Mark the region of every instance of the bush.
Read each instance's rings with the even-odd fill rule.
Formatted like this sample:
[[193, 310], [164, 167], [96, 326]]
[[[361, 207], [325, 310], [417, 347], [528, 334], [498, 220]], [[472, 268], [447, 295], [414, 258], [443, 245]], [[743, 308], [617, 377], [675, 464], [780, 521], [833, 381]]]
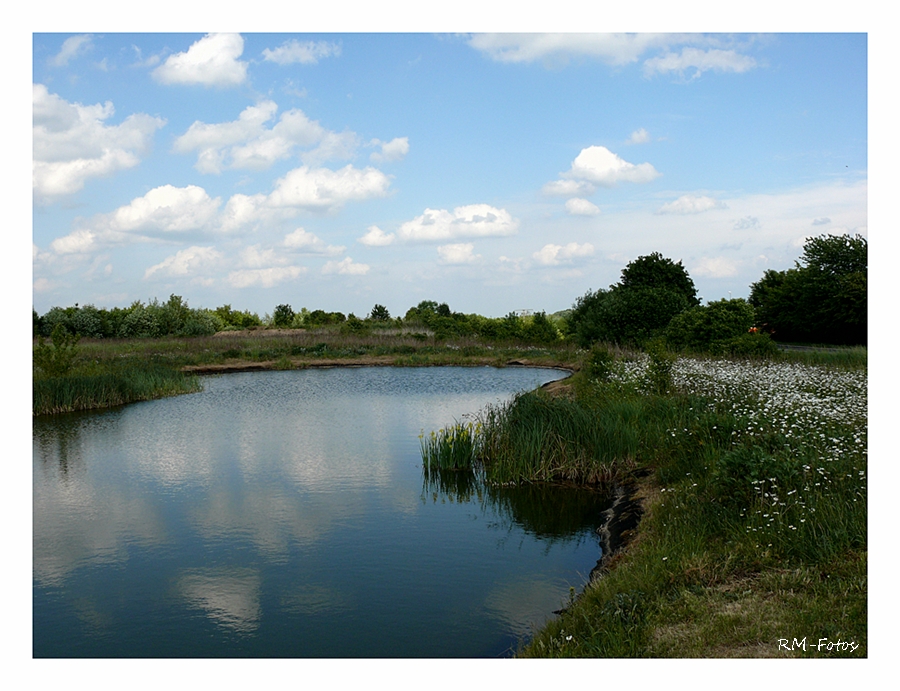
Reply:
[[697, 306], [672, 317], [665, 330], [666, 343], [674, 349], [723, 354], [729, 350], [731, 342], [735, 339], [748, 334], [754, 323], [754, 309], [745, 299], [735, 299], [714, 301], [705, 306]]
[[615, 357], [608, 347], [601, 345], [597, 345], [592, 348], [585, 364], [585, 371], [589, 378], [607, 382], [615, 370]]
[[43, 337], [39, 337], [37, 346], [33, 353], [33, 364], [41, 370], [45, 376], [52, 377], [63, 376], [68, 373], [77, 354], [77, 344], [80, 337], [67, 332], [61, 323], [57, 323], [51, 335], [52, 346], [47, 345], [44, 341]]

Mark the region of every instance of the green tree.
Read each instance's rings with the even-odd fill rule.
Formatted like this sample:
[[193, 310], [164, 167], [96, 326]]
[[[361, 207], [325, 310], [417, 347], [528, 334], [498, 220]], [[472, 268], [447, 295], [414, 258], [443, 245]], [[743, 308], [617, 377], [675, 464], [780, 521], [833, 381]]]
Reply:
[[385, 322], [391, 319], [388, 309], [382, 305], [376, 304], [372, 309], [368, 318], [373, 321]]
[[657, 253], [637, 258], [623, 269], [621, 281], [607, 289], [589, 292], [576, 300], [567, 321], [569, 332], [583, 348], [599, 341], [623, 344], [642, 344], [655, 337], [659, 336], [674, 316], [699, 304], [694, 283], [680, 262], [676, 263]]
[[292, 307], [288, 304], [281, 304], [276, 306], [273, 316], [273, 325], [277, 328], [289, 328], [292, 322], [294, 315]]
[[844, 344], [867, 344], [867, 240], [859, 235], [823, 235], [807, 240], [802, 255], [793, 268], [783, 271], [767, 270], [761, 279], [751, 286], [750, 302], [756, 309], [759, 324], [781, 341]]
[[623, 289], [647, 288], [654, 289], [664, 289], [685, 296], [690, 306], [695, 306], [700, 304], [694, 283], [680, 261], [676, 263], [657, 252], [648, 255], [639, 257], [628, 264], [622, 272], [619, 287]]
[[754, 325], [755, 317], [753, 307], [743, 298], [715, 300], [704, 306], [696, 306], [673, 317], [665, 330], [666, 340], [669, 346], [679, 350], [724, 352], [727, 342], [734, 338], [747, 334]]

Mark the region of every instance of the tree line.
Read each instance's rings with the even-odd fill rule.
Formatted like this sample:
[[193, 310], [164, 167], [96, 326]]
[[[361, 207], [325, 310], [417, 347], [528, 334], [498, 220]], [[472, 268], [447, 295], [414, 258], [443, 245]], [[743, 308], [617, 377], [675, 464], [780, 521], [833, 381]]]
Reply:
[[549, 316], [542, 312], [525, 317], [512, 312], [499, 319], [455, 312], [445, 303], [426, 300], [408, 309], [404, 316], [393, 318], [386, 307], [377, 303], [366, 317], [304, 308], [296, 312], [290, 304], [280, 304], [262, 318], [253, 312], [236, 310], [227, 304], [213, 309], [191, 308], [181, 296], [172, 294], [167, 301], [136, 301], [126, 308], [103, 309], [92, 306], [54, 307], [41, 317], [33, 310], [33, 336], [48, 337], [56, 330], [85, 338], [118, 338], [210, 335], [219, 331], [259, 328], [316, 328], [333, 326], [351, 334], [386, 328], [425, 329], [438, 339], [470, 336], [489, 341], [523, 341], [546, 344], [569, 338], [585, 349], [598, 342], [644, 347], [652, 341], [663, 341], [670, 349], [753, 355], [769, 352], [775, 347], [771, 341], [859, 345], [867, 344], [867, 240], [859, 235], [824, 235], [809, 239], [794, 267], [784, 271], [767, 270], [761, 279], [751, 285], [749, 299], [724, 299], [701, 305], [695, 285], [683, 265], [657, 253], [639, 257], [623, 268], [619, 283], [578, 297], [568, 312]]
[[767, 270], [762, 278], [751, 285], [749, 299], [724, 299], [701, 305], [693, 281], [683, 266], [657, 253], [637, 258], [623, 269], [620, 281], [606, 289], [591, 291], [577, 299], [567, 321], [568, 332], [583, 348], [597, 342], [644, 346], [652, 340], [662, 340], [670, 349], [746, 355], [763, 354], [775, 348], [771, 341], [825, 344], [867, 345], [867, 240], [859, 235], [823, 235], [806, 240], [802, 255], [793, 268], [783, 271]]

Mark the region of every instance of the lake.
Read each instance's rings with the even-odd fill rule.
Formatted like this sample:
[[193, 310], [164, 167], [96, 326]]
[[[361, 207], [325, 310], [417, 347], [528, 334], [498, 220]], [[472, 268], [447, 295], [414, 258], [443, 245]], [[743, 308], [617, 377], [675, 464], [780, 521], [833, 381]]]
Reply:
[[601, 554], [595, 531], [607, 503], [604, 495], [585, 489], [536, 486], [490, 488], [458, 473], [427, 480], [423, 474], [419, 437], [522, 391], [565, 376], [559, 371], [532, 368], [378, 367], [243, 373], [205, 377], [203, 392], [102, 411], [36, 418], [33, 424], [33, 649], [34, 657], [269, 657], [338, 658], [491, 657], [507, 655], [569, 600], [571, 587], [580, 592]]

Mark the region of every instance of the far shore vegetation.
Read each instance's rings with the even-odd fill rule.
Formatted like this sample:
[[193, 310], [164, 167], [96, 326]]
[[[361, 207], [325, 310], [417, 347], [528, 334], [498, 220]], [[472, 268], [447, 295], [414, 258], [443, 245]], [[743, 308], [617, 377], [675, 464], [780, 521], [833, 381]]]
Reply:
[[[105, 407], [200, 390], [202, 372], [337, 366], [531, 365], [569, 369], [573, 377], [422, 434], [425, 474], [449, 473], [499, 486], [546, 483], [623, 487], [641, 507], [642, 520], [630, 540], [604, 563], [603, 573], [518, 652], [523, 657], [863, 657], [867, 655], [867, 243], [861, 236], [822, 236], [808, 240], [794, 269], [768, 272], [750, 288], [750, 298], [701, 303], [685, 267], [656, 253], [631, 261], [618, 284], [577, 297], [571, 309], [553, 314], [516, 314], [494, 319], [452, 312], [447, 304], [424, 300], [397, 318], [377, 303], [366, 317], [280, 305], [263, 317], [225, 305], [215, 309], [190, 308], [180, 296], [108, 310], [91, 306], [57, 307], [34, 319], [34, 415]], [[807, 638], [807, 650], [778, 643]], [[809, 652], [821, 639], [838, 646]]]

